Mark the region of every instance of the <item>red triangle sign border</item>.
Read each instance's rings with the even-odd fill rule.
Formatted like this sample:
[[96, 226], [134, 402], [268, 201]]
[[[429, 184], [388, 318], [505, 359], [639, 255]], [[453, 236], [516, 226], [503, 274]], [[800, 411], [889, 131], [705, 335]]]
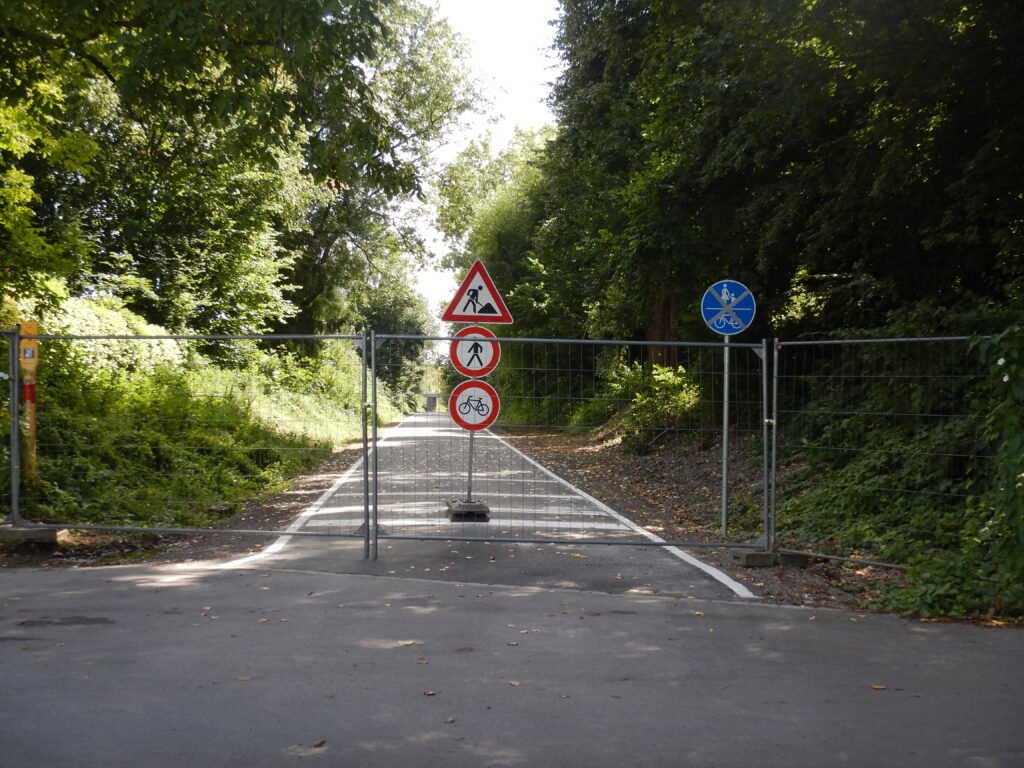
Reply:
[[[478, 259], [473, 264], [442, 317], [445, 322], [476, 322], [499, 324], [513, 324], [513, 319], [502, 298], [498, 292], [490, 276], [482, 262]], [[477, 280], [482, 281], [492, 299], [493, 307], [497, 314], [474, 312], [462, 312], [457, 309], [471, 298], [469, 292]]]

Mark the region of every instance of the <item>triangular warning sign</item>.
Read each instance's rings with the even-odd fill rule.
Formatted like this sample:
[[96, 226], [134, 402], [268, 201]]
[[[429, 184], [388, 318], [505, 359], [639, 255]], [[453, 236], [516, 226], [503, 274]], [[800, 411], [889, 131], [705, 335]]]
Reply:
[[513, 319], [482, 262], [478, 260], [473, 264], [452, 301], [443, 315], [442, 320], [448, 322], [479, 322], [499, 324], [512, 324]]

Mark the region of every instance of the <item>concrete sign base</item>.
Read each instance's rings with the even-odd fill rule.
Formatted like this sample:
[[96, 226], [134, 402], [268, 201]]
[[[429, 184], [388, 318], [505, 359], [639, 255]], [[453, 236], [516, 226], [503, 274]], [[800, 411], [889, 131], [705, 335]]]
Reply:
[[478, 500], [462, 500], [454, 499], [447, 502], [448, 507], [447, 516], [452, 522], [489, 522], [490, 516], [490, 510], [487, 504]]

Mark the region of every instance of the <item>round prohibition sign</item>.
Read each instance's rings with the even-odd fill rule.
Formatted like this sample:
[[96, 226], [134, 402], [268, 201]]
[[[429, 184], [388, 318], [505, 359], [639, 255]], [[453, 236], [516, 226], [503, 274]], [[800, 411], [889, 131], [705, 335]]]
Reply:
[[702, 298], [701, 309], [703, 319], [711, 330], [724, 336], [730, 336], [742, 332], [751, 324], [756, 312], [756, 304], [753, 294], [745, 285], [733, 280], [722, 280], [709, 287]]
[[473, 431], [485, 429], [494, 423], [500, 411], [500, 401], [494, 388], [486, 382], [477, 380], [467, 380], [456, 386], [449, 397], [448, 406], [449, 413], [454, 421], [464, 429]]
[[500, 344], [496, 341], [493, 333], [482, 327], [470, 326], [455, 333], [456, 338], [450, 343], [449, 359], [458, 372], [467, 377], [477, 378], [486, 376], [496, 368], [500, 361], [501, 353]]

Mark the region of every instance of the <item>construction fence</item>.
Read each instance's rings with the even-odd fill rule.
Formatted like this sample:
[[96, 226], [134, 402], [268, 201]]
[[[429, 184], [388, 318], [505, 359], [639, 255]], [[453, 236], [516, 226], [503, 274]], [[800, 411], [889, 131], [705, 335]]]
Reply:
[[[954, 545], [958, 517], [989, 476], [990, 453], [982, 434], [983, 418], [970, 403], [984, 389], [985, 373], [966, 338], [738, 344], [496, 338], [501, 360], [483, 378], [466, 377], [448, 359], [460, 338], [372, 334], [320, 336], [26, 336], [7, 331], [6, 476], [0, 479], [0, 502], [9, 524], [195, 533], [217, 530], [275, 536], [282, 528], [246, 522], [252, 504], [289, 493], [291, 478], [302, 475], [316, 500], [288, 530], [296, 535], [360, 538], [374, 555], [378, 537], [737, 547], [812, 551], [830, 556], [903, 561], [907, 542], [940, 548]], [[31, 404], [17, 360], [25, 340], [38, 343], [39, 365]], [[459, 515], [463, 502], [480, 502], [486, 511]], [[485, 380], [496, 397], [473, 387]]]

